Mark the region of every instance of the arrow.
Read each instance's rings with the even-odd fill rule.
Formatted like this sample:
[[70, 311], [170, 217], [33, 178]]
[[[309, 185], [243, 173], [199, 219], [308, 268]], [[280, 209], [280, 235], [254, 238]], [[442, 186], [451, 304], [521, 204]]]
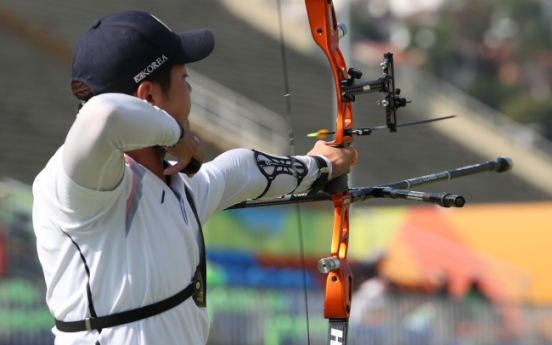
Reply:
[[[373, 130], [387, 129], [388, 127], [385, 125], [379, 126], [374, 127], [351, 129], [347, 129], [345, 134], [350, 136], [355, 135], [359, 136], [371, 134]], [[448, 116], [424, 120], [405, 123], [399, 124], [395, 127], [411, 126], [412, 125], [423, 124], [453, 118], [458, 115], [450, 115]], [[314, 137], [320, 139], [324, 139], [328, 135], [335, 134], [335, 131], [330, 131], [326, 129], [323, 129], [316, 132], [307, 134], [307, 137]]]

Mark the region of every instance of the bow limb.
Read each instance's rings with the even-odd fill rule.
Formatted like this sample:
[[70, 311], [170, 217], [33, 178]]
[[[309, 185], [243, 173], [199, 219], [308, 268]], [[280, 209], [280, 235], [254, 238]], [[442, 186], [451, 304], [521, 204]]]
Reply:
[[345, 61], [339, 47], [339, 27], [336, 18], [335, 10], [331, 0], [305, 0], [312, 35], [314, 40], [326, 55], [331, 67], [334, 79], [337, 109], [336, 126], [336, 138], [332, 143], [339, 146], [353, 143], [353, 137], [345, 135], [345, 129], [353, 128], [353, 121], [352, 104], [342, 99], [341, 94], [341, 82], [347, 79], [347, 69]]
[[[347, 260], [347, 255], [349, 239], [349, 210], [351, 202], [351, 195], [348, 189], [346, 176], [341, 176], [333, 186], [328, 185], [325, 191], [330, 193], [334, 206], [334, 222], [330, 257], [320, 260], [319, 267], [324, 273], [328, 273], [324, 301], [324, 317], [329, 320], [328, 345], [347, 344], [348, 322], [350, 314], [353, 280], [353, 276]], [[353, 141], [353, 137], [346, 135], [346, 130], [353, 127], [353, 116], [351, 100], [342, 97], [341, 84], [347, 81], [347, 68], [342, 54], [339, 48], [340, 29], [338, 25], [332, 0], [306, 0], [306, 7], [313, 39], [324, 52], [329, 62], [333, 73], [337, 108], [336, 125], [336, 136], [331, 145], [342, 147], [350, 145]]]

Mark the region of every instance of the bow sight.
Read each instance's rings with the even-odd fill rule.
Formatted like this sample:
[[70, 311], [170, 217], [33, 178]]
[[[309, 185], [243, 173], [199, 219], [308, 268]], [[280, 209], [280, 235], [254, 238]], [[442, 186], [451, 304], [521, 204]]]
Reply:
[[[355, 68], [349, 68], [347, 71], [349, 78], [340, 81], [341, 101], [345, 103], [354, 102], [357, 94], [362, 94], [380, 92], [385, 94], [384, 99], [377, 101], [377, 105], [385, 107], [386, 117], [386, 125], [382, 126], [361, 128], [344, 128], [344, 136], [351, 136], [355, 135], [360, 136], [371, 134], [373, 130], [378, 129], [389, 128], [389, 132], [397, 132], [396, 127], [407, 126], [437, 121], [455, 117], [454, 115], [431, 119], [399, 124], [397, 122], [397, 112], [399, 108], [404, 107], [411, 102], [400, 96], [401, 90], [395, 87], [394, 61], [392, 52], [384, 53], [383, 61], [380, 63], [383, 73], [381, 77], [375, 80], [365, 81], [356, 81], [362, 77], [363, 73], [359, 70]], [[336, 134], [327, 130], [320, 130], [307, 136], [312, 137], [324, 138], [327, 134]], [[347, 29], [343, 23], [338, 23], [339, 39], [346, 35]]]
[[[383, 76], [375, 80], [360, 82], [354, 82], [362, 77], [362, 72], [354, 68], [348, 68], [349, 79], [341, 81], [341, 96], [343, 102], [351, 102], [355, 101], [355, 95], [359, 94], [379, 92], [385, 93], [385, 99], [377, 101], [377, 104], [386, 108], [386, 127], [390, 129], [390, 132], [396, 132], [397, 123], [396, 116], [398, 108], [407, 106], [405, 105], [411, 102], [399, 96], [401, 90], [395, 87], [395, 80], [393, 54], [389, 52], [384, 55], [383, 61], [380, 65], [383, 71]], [[357, 129], [351, 134], [360, 135], [366, 135], [366, 129]]]

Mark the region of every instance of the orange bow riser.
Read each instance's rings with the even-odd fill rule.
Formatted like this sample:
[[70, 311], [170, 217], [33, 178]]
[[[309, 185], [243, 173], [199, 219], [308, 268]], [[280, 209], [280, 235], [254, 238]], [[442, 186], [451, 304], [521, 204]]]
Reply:
[[[348, 320], [350, 314], [353, 280], [353, 276], [347, 260], [347, 253], [349, 241], [349, 210], [351, 202], [351, 197], [346, 181], [346, 176], [342, 176], [341, 185], [326, 191], [331, 194], [334, 205], [334, 223], [331, 248], [331, 256], [320, 261], [319, 267], [324, 273], [328, 273], [326, 284], [324, 307], [324, 317], [330, 320], [330, 327], [328, 337], [328, 345], [347, 344]], [[342, 54], [339, 48], [339, 39], [345, 27], [338, 25], [332, 0], [306, 0], [306, 6], [313, 39], [324, 52], [330, 64], [334, 77], [337, 111], [335, 139], [331, 144], [338, 146], [349, 146], [353, 141], [353, 137], [346, 134], [348, 129], [353, 129], [353, 115], [351, 101], [343, 99], [341, 89], [343, 81], [347, 81], [348, 77], [347, 68]]]

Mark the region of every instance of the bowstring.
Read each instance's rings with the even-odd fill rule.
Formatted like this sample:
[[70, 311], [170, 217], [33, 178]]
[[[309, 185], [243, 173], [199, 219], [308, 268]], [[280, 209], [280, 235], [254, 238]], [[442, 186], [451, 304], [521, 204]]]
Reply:
[[[291, 102], [291, 97], [289, 83], [287, 62], [283, 26], [282, 11], [281, 0], [277, 0], [279, 27], [280, 46], [284, 84], [284, 96], [286, 100], [286, 108], [288, 125], [290, 130], [289, 135], [289, 143], [290, 145], [289, 152], [295, 174], [297, 177], [296, 168], [294, 162], [293, 156], [295, 156], [295, 144], [292, 119]], [[305, 258], [301, 212], [300, 203], [295, 204], [299, 244], [300, 248], [300, 256], [302, 272], [303, 297], [306, 310], [305, 316], [306, 322], [307, 340], [307, 344], [310, 344], [309, 314], [307, 290], [307, 278]]]

